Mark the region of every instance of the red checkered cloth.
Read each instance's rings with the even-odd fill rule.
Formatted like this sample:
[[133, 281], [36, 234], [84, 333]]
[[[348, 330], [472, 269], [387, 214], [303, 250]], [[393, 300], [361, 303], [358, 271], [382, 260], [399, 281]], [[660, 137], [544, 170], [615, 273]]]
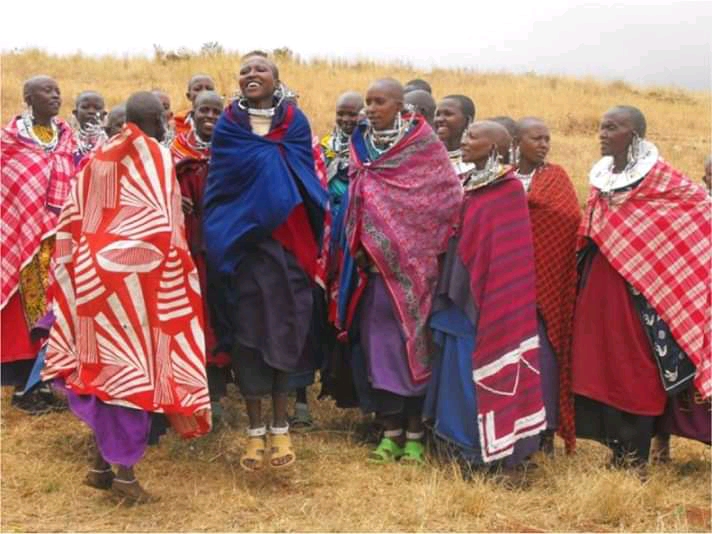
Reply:
[[0, 134], [2, 153], [0, 157], [1, 175], [2, 225], [0, 251], [2, 259], [2, 283], [0, 309], [4, 308], [19, 286], [20, 272], [31, 260], [38, 251], [42, 241], [54, 233], [57, 223], [57, 214], [69, 192], [71, 179], [75, 172], [73, 153], [77, 148], [72, 130], [66, 122], [58, 118], [59, 140], [54, 150], [48, 153], [31, 141], [19, 136], [16, 117]]
[[528, 199], [528, 204], [532, 227], [535, 261], [537, 303], [544, 320], [547, 334], [557, 358], [559, 373], [559, 433], [564, 440], [567, 452], [573, 452], [576, 442], [573, 399], [571, 388], [571, 350], [577, 277], [576, 262], [576, 248], [577, 232], [581, 222], [581, 210], [570, 178], [562, 167], [548, 163], [537, 169], [533, 178]]
[[694, 183], [660, 159], [647, 175], [639, 186], [630, 191], [618, 193], [609, 198], [593, 187], [579, 234], [593, 239], [612, 266], [637, 290], [642, 293], [669, 327], [674, 338], [697, 368], [694, 384], [705, 399], [712, 394], [712, 358], [710, 354], [710, 338], [711, 304], [710, 275], [712, 267], [711, 231], [712, 202], [702, 187]]

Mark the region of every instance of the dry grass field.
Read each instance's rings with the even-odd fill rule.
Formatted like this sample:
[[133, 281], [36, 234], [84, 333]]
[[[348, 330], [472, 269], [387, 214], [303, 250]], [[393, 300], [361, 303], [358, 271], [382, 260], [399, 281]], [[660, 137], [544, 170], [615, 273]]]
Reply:
[[[633, 104], [645, 112], [648, 122], [648, 137], [658, 145], [664, 158], [693, 178], [699, 179], [702, 174], [703, 159], [711, 150], [712, 92], [692, 92], [669, 88], [637, 88], [622, 82], [605, 83], [600, 81], [548, 76], [472, 72], [461, 70], [417, 71], [402, 65], [316, 61], [304, 62], [294, 59], [277, 60], [282, 80], [300, 94], [300, 104], [311, 121], [314, 132], [321, 136], [329, 132], [333, 124], [333, 106], [339, 94], [347, 90], [365, 91], [371, 81], [386, 76], [392, 76], [404, 82], [414, 77], [423, 77], [431, 82], [436, 99], [454, 93], [466, 94], [476, 102], [478, 119], [507, 114], [516, 119], [530, 114], [547, 120], [552, 132], [552, 149], [550, 159], [565, 166], [574, 181], [581, 199], [585, 200], [588, 169], [598, 158], [597, 128], [601, 115], [615, 104]], [[106, 57], [97, 59], [80, 56], [56, 57], [36, 50], [2, 55], [2, 123], [24, 108], [21, 86], [24, 80], [37, 73], [45, 73], [56, 78], [63, 93], [64, 102], [61, 114], [69, 118], [76, 95], [82, 90], [95, 89], [103, 94], [109, 107], [121, 103], [135, 90], [160, 88], [170, 95], [174, 111], [187, 107], [185, 95], [187, 81], [193, 73], [206, 72], [216, 80], [218, 91], [229, 98], [237, 89], [236, 73], [241, 60], [236, 54], [197, 55], [181, 60]]]
[[698, 443], [673, 439], [673, 463], [666, 467], [651, 467], [649, 479], [644, 484], [633, 474], [603, 468], [609, 456], [604, 447], [590, 442], [580, 442], [577, 455], [567, 458], [559, 447], [554, 461], [539, 458], [539, 467], [530, 472], [530, 488], [512, 491], [480, 476], [465, 482], [452, 464], [433, 464], [422, 468], [402, 466], [370, 466], [364, 461], [371, 445], [356, 443], [353, 431], [360, 418], [355, 410], [341, 411], [330, 402], [316, 403], [317, 429], [294, 437], [299, 462], [289, 472], [244, 473], [237, 464], [245, 442], [246, 414], [235, 388], [230, 387], [227, 424], [207, 437], [186, 442], [173, 435], [165, 436], [158, 447], [151, 448], [136, 470], [147, 490], [161, 497], [158, 503], [129, 508], [121, 506], [104, 493], [81, 485], [90, 453], [91, 438], [88, 429], [68, 412], [31, 418], [10, 408], [8, 391], [3, 396], [2, 431], [2, 531], [375, 531], [514, 531], [537, 532], [560, 531], [710, 531], [710, 449]]
[[[493, 531], [711, 531], [710, 449], [698, 443], [673, 438], [673, 464], [651, 467], [646, 483], [629, 473], [604, 469], [609, 455], [604, 447], [581, 441], [576, 456], [565, 457], [558, 441], [555, 459], [538, 458], [538, 467], [530, 472], [530, 487], [513, 491], [479, 475], [466, 482], [452, 465], [434, 463], [423, 468], [367, 465], [365, 459], [370, 446], [356, 442], [354, 430], [361, 417], [355, 410], [340, 411], [328, 400], [313, 403], [317, 429], [294, 437], [299, 463], [288, 472], [243, 473], [237, 464], [245, 439], [246, 411], [233, 387], [227, 400], [226, 424], [205, 438], [186, 442], [171, 434], [150, 450], [136, 471], [148, 490], [162, 498], [157, 503], [131, 508], [120, 506], [106, 494], [82, 485], [90, 449], [90, 434], [69, 412], [29, 418], [10, 407], [8, 390], [2, 393], [0, 531]], [[636, 88], [620, 82], [609, 83], [554, 77], [451, 71], [418, 72], [403, 66], [317, 62], [279, 61], [283, 80], [300, 93], [300, 102], [320, 136], [330, 130], [333, 104], [338, 94], [347, 89], [365, 90], [370, 81], [389, 74], [403, 81], [418, 76], [431, 80], [436, 96], [464, 92], [475, 99], [479, 117], [536, 115], [548, 120], [554, 138], [551, 159], [565, 165], [575, 182], [582, 201], [585, 197], [587, 170], [598, 155], [596, 132], [600, 114], [619, 102], [639, 106], [648, 117], [650, 139], [658, 144], [664, 157], [697, 180], [702, 173], [702, 159], [710, 150], [711, 95], [666, 88]], [[33, 51], [2, 55], [2, 122], [22, 109], [21, 82], [33, 74], [45, 73], [56, 77], [64, 94], [63, 116], [69, 116], [74, 96], [82, 89], [98, 89], [112, 107], [137, 89], [163, 88], [172, 97], [174, 111], [185, 107], [185, 84], [192, 73], [205, 71], [215, 77], [220, 92], [228, 96], [235, 91], [239, 55], [225, 55], [164, 62], [146, 59], [59, 57]]]

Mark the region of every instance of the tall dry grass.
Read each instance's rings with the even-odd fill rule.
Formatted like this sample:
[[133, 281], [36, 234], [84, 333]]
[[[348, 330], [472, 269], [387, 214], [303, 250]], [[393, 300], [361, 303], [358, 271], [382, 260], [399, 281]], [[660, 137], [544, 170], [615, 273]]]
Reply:
[[[0, 531], [13, 531], [413, 531], [710, 531], [710, 449], [701, 444], [673, 439], [673, 464], [652, 468], [645, 484], [632, 474], [606, 470], [607, 450], [590, 442], [580, 442], [576, 457], [564, 457], [558, 443], [556, 460], [540, 459], [529, 489], [512, 491], [479, 476], [465, 482], [451, 465], [430, 465], [422, 469], [400, 466], [374, 467], [364, 463], [369, 447], [354, 441], [353, 429], [360, 417], [352, 411], [340, 411], [330, 402], [314, 403], [317, 431], [294, 438], [299, 460], [294, 469], [284, 473], [245, 474], [238, 466], [246, 424], [243, 405], [232, 387], [227, 403], [228, 425], [208, 436], [188, 443], [170, 435], [149, 452], [137, 470], [147, 489], [161, 496], [161, 502], [132, 509], [119, 507], [105, 494], [82, 485], [91, 441], [88, 430], [68, 413], [31, 418], [9, 408], [9, 391], [2, 394], [1, 445]], [[710, 93], [695, 93], [663, 88], [641, 89], [624, 84], [551, 77], [438, 70], [426, 73], [401, 66], [289, 61], [279, 62], [283, 79], [301, 94], [300, 101], [318, 134], [330, 131], [333, 103], [342, 90], [365, 90], [371, 80], [388, 75], [404, 81], [418, 75], [431, 81], [437, 96], [464, 92], [476, 101], [479, 117], [537, 115], [546, 119], [553, 132], [552, 160], [562, 163], [574, 178], [581, 199], [585, 197], [587, 169], [597, 157], [596, 129], [600, 115], [614, 103], [638, 105], [648, 117], [650, 135], [667, 159], [693, 177], [700, 176], [703, 157], [710, 148]], [[66, 100], [61, 114], [68, 117], [74, 95], [87, 88], [101, 91], [111, 107], [138, 89], [161, 88], [170, 94], [175, 110], [185, 106], [184, 87], [191, 74], [206, 71], [216, 79], [219, 91], [228, 96], [235, 90], [239, 56], [199, 57], [168, 63], [146, 59], [55, 57], [38, 51], [2, 55], [2, 121], [22, 110], [21, 87], [24, 78], [44, 72], [58, 79]]]
[[[371, 81], [386, 76], [392, 76], [404, 82], [416, 76], [429, 79], [438, 98], [453, 93], [467, 94], [476, 102], [478, 118], [507, 114], [515, 118], [532, 115], [544, 118], [552, 130], [553, 139], [551, 159], [565, 166], [574, 181], [581, 199], [585, 199], [587, 172], [598, 158], [597, 127], [602, 113], [615, 104], [634, 104], [646, 114], [649, 126], [648, 137], [656, 143], [667, 160], [693, 178], [701, 177], [703, 158], [711, 151], [712, 135], [711, 129], [712, 99], [711, 92], [694, 92], [668, 88], [638, 88], [622, 82], [607, 83], [591, 79], [584, 80], [564, 77], [471, 72], [463, 70], [436, 70], [424, 72], [396, 64], [389, 65], [366, 62], [351, 64], [341, 61], [303, 61], [287, 58], [278, 61], [282, 79], [300, 94], [300, 104], [311, 121], [314, 132], [322, 136], [332, 128], [334, 102], [340, 93], [347, 90], [365, 91]], [[241, 59], [238, 54], [196, 55], [184, 60], [162, 61], [152, 59], [111, 57], [91, 58], [79, 55], [59, 57], [32, 50], [19, 53], [2, 54], [2, 122], [23, 108], [21, 89], [24, 80], [40, 72], [56, 77], [64, 94], [63, 116], [69, 117], [75, 96], [82, 90], [95, 89], [103, 94], [109, 107], [122, 102], [135, 90], [159, 88], [170, 94], [174, 111], [186, 108], [185, 87], [191, 74], [205, 71], [216, 80], [218, 92], [232, 96], [237, 88], [236, 75]]]
[[539, 467], [530, 473], [530, 488], [512, 491], [479, 475], [464, 481], [452, 464], [434, 464], [423, 467], [367, 465], [365, 459], [370, 447], [356, 442], [352, 431], [360, 418], [354, 410], [341, 411], [328, 401], [312, 403], [318, 427], [314, 432], [293, 436], [299, 462], [287, 472], [244, 473], [237, 464], [245, 443], [246, 409], [232, 386], [226, 403], [229, 425], [206, 437], [186, 442], [170, 434], [162, 439], [158, 447], [151, 448], [136, 470], [147, 490], [161, 497], [160, 502], [126, 510], [104, 493], [81, 485], [90, 454], [91, 437], [87, 428], [69, 413], [30, 417], [9, 408], [9, 392], [3, 393], [1, 479], [2, 514], [0, 528], [3, 532], [22, 531], [364, 531], [379, 532], [402, 531], [513, 531], [536, 532], [561, 531], [689, 531], [710, 532], [710, 449], [700, 444], [673, 438], [673, 463], [666, 467], [651, 467], [648, 481], [643, 484], [635, 474], [604, 469], [608, 454], [603, 446], [580, 440], [577, 456], [565, 457], [558, 442], [555, 460], [539, 458]]

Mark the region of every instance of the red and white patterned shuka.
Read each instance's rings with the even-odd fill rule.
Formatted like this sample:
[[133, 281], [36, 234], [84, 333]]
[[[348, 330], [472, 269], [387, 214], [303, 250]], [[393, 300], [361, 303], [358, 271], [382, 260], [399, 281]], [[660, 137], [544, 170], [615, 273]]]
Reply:
[[66, 122], [55, 118], [58, 129], [59, 141], [53, 151], [47, 152], [32, 141], [20, 136], [16, 117], [2, 131], [0, 138], [2, 146], [0, 163], [1, 171], [2, 226], [0, 233], [0, 252], [2, 267], [2, 276], [0, 310], [4, 308], [19, 287], [21, 269], [27, 265], [39, 250], [42, 241], [54, 233], [57, 223], [57, 213], [66, 199], [74, 172], [73, 154], [76, 144], [72, 130]]
[[98, 150], [94, 158], [78, 176], [62, 212], [57, 230], [54, 262], [55, 284], [52, 289], [53, 305], [56, 321], [50, 334], [43, 379], [62, 377], [70, 391], [94, 395], [104, 402], [154, 412], [165, 413], [174, 428], [185, 437], [197, 436], [210, 430], [210, 405], [205, 368], [205, 349], [201, 297], [197, 272], [189, 253], [184, 233], [180, 194], [170, 152], [130, 123], [122, 132]]
[[702, 187], [694, 183], [662, 160], [658, 160], [639, 186], [628, 192], [615, 193], [609, 198], [594, 187], [590, 194], [580, 234], [592, 238], [611, 264], [634, 288], [642, 293], [669, 327], [675, 339], [697, 368], [695, 385], [704, 398], [712, 395], [712, 357], [710, 353], [711, 298], [710, 279], [712, 268], [711, 230], [712, 202]]

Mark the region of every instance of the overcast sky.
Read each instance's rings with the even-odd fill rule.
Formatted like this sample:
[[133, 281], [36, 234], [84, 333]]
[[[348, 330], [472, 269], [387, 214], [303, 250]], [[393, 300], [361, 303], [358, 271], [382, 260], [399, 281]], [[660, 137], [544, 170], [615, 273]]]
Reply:
[[498, 0], [439, 1], [339, 0], [252, 0], [173, 2], [150, 0], [123, 0], [119, 2], [76, 0], [25, 2], [15, 0], [2, 3], [3, 25], [0, 35], [0, 48], [7, 50], [34, 46], [62, 55], [80, 50], [87, 55], [114, 54], [151, 54], [155, 43], [168, 50], [183, 46], [194, 49], [209, 41], [217, 41], [225, 48], [242, 52], [286, 46], [303, 57], [367, 58], [406, 61], [420, 68], [461, 66], [485, 70], [529, 71], [622, 79], [641, 85], [662, 84], [709, 90], [711, 86], [712, 0], [662, 1], [635, 1], [529, 0], [521, 2]]

